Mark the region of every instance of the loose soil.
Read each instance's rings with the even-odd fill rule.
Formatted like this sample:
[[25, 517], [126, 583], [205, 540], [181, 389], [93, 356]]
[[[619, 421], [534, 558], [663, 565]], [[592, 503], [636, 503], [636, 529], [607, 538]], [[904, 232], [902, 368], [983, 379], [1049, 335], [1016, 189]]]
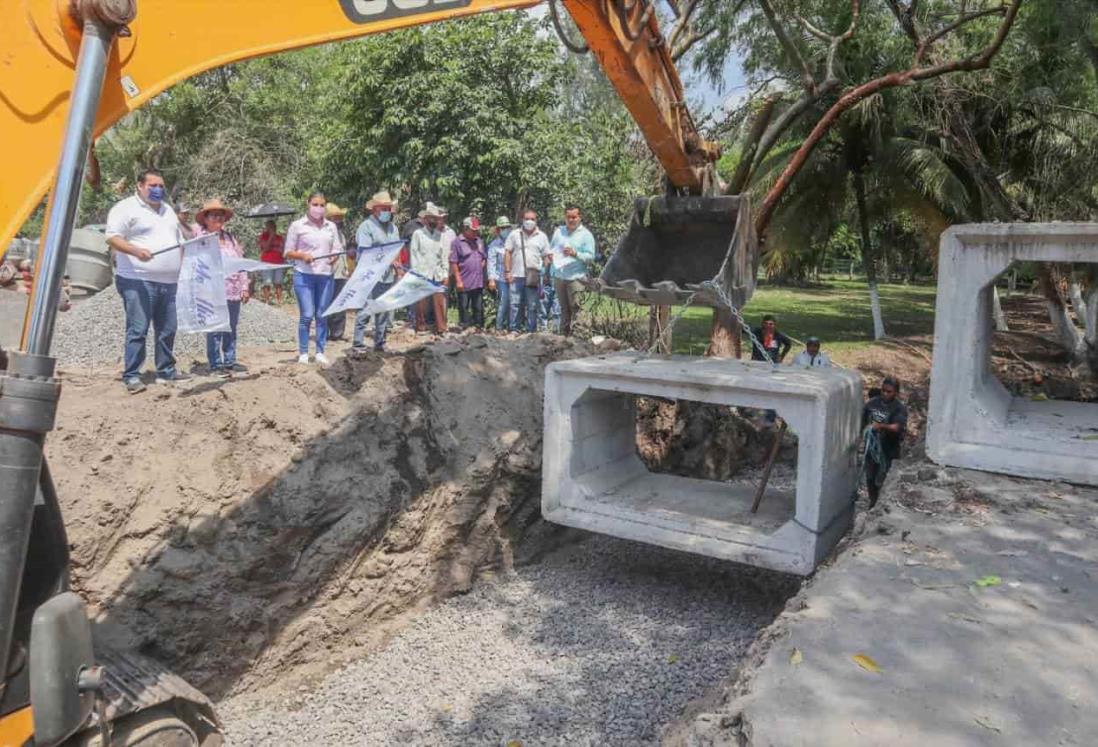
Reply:
[[541, 334], [511, 340], [481, 336], [456, 337], [423, 347], [397, 334], [394, 345], [412, 346], [403, 354], [340, 358], [328, 369], [296, 364], [294, 350], [248, 351], [249, 372], [229, 380], [206, 378], [178, 388], [152, 387], [140, 396], [127, 395], [113, 372], [66, 375], [58, 425], [47, 446], [73, 547], [74, 585], [92, 605], [101, 639], [160, 659], [214, 698], [240, 688], [283, 687], [361, 656], [384, 639], [395, 619], [452, 594], [467, 591], [481, 572], [509, 567], [529, 533], [553, 534], [539, 519], [543, 366], [549, 361], [592, 354], [591, 344]]

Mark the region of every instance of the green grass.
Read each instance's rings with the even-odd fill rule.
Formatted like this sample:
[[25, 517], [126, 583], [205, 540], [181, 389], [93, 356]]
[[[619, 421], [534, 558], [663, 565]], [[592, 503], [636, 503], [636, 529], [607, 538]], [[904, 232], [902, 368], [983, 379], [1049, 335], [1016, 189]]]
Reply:
[[[779, 329], [791, 336], [802, 340], [811, 334], [820, 337], [826, 350], [837, 351], [867, 346], [874, 339], [868, 290], [863, 280], [827, 279], [819, 285], [809, 288], [759, 287], [743, 311], [744, 317], [752, 327], [758, 326], [763, 315], [772, 314], [777, 318]], [[933, 334], [935, 287], [928, 285], [881, 285], [880, 289], [886, 332], [893, 337]], [[701, 354], [708, 343], [712, 311], [707, 308], [690, 308], [676, 325], [674, 332], [674, 350], [680, 353]], [[643, 309], [638, 309], [638, 315], [647, 314]]]

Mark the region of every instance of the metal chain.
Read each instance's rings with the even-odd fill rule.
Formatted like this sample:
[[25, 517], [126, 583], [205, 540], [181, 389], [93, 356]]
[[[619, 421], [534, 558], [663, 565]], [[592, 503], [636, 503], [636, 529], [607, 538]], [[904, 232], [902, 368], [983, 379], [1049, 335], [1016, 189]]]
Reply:
[[709, 288], [715, 292], [723, 303], [727, 306], [740, 326], [749, 338], [754, 348], [760, 351], [765, 360], [773, 366], [777, 367], [778, 363], [770, 357], [769, 353], [759, 340], [750, 326], [743, 317], [740, 312], [718, 283], [713, 280], [702, 282], [703, 286]]
[[665, 331], [673, 335], [675, 325], [685, 314], [693, 302], [696, 293], [692, 292], [688, 297], [677, 313], [669, 318], [666, 327], [660, 324], [658, 310], [655, 317], [657, 327], [655, 337], [648, 350], [649, 353], [656, 352], [664, 336]]

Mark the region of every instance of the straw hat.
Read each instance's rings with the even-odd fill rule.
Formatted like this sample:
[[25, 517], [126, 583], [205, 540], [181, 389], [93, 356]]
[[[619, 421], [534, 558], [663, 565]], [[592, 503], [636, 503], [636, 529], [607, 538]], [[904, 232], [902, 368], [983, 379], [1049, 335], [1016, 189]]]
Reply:
[[217, 197], [204, 202], [201, 209], [196, 213], [195, 218], [196, 222], [205, 227], [206, 216], [209, 212], [216, 211], [220, 211], [226, 213], [225, 221], [230, 220], [235, 214], [233, 210], [225, 205]]
[[442, 217], [446, 215], [445, 210], [436, 205], [432, 202], [428, 201], [424, 210], [419, 213], [419, 218], [432, 217]]
[[394, 210], [398, 207], [398, 202], [391, 197], [390, 193], [386, 190], [375, 193], [366, 203], [365, 208], [370, 211], [376, 205], [382, 205], [387, 204], [391, 205]]
[[337, 204], [333, 202], [327, 202], [325, 209], [325, 217], [330, 220], [334, 218], [343, 218], [348, 213], [347, 209], [341, 207]]

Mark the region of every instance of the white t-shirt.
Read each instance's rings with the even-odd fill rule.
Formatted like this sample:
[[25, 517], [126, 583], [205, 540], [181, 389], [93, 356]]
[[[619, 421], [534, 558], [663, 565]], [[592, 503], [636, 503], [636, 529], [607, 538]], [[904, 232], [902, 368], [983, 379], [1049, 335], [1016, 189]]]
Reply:
[[[107, 238], [118, 236], [137, 247], [153, 252], [179, 244], [185, 239], [173, 207], [163, 202], [155, 209], [135, 194], [116, 203], [109, 212], [105, 233]], [[182, 256], [182, 251], [171, 251], [156, 255], [146, 263], [129, 255], [115, 250], [115, 273], [124, 278], [164, 283], [177, 283]]]
[[832, 363], [827, 355], [821, 351], [814, 358], [805, 350], [796, 355], [791, 364], [792, 366], [805, 367], [831, 367]]
[[550, 252], [549, 240], [545, 233], [536, 228], [533, 234], [526, 234], [524, 230], [519, 228], [511, 232], [505, 245], [505, 251], [511, 255], [511, 267], [512, 277], [517, 279], [525, 275], [526, 267], [542, 270], [542, 260], [544, 255]]

